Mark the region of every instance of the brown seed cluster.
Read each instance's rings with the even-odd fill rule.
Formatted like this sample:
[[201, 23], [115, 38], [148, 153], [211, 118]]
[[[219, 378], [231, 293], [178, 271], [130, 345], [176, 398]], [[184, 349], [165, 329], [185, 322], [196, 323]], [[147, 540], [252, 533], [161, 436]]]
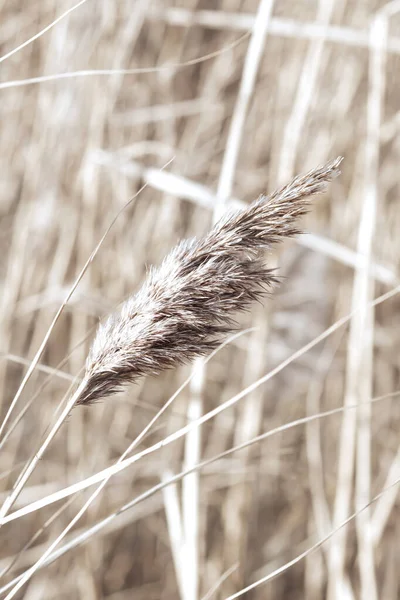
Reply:
[[86, 386], [79, 403], [87, 404], [116, 392], [124, 385], [144, 375], [154, 374], [208, 353], [218, 345], [226, 334], [234, 329], [233, 313], [245, 310], [278, 280], [272, 270], [265, 266], [262, 252], [281, 240], [299, 233], [297, 222], [307, 210], [309, 197], [324, 191], [328, 182], [339, 173], [341, 157], [296, 179], [268, 197], [262, 196], [247, 208], [225, 215], [204, 238], [183, 241], [167, 255], [160, 267], [151, 269], [141, 289], [131, 298], [125, 302], [119, 312], [110, 316], [98, 329], [87, 360], [85, 379]]

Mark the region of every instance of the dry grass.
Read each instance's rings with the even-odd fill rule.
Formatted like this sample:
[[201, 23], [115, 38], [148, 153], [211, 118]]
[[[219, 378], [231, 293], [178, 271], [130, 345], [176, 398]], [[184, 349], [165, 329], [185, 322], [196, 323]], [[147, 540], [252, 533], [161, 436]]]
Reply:
[[[2, 597], [50, 598], [162, 599], [232, 598], [257, 583], [245, 597], [265, 599], [398, 599], [398, 480], [400, 476], [397, 298], [400, 217], [398, 172], [400, 4], [356, 0], [297, 2], [290, 0], [192, 2], [86, 0], [77, 4], [50, 1], [37, 3], [0, 2], [0, 199], [0, 305], [1, 491], [0, 568]], [[301, 224], [309, 231], [269, 257], [285, 278], [274, 296], [239, 319], [243, 334], [235, 336], [204, 365], [188, 366], [144, 378], [109, 400], [70, 411], [69, 385], [82, 374], [97, 322], [139, 289], [149, 265], [158, 264], [181, 238], [204, 235], [225, 208], [242, 206], [339, 154], [345, 157], [341, 174]], [[93, 255], [104, 230], [108, 233]]]

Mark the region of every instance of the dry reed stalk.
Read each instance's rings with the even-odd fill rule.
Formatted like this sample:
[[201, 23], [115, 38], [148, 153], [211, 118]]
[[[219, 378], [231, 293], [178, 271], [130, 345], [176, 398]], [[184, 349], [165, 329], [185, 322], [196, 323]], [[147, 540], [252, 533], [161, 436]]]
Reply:
[[78, 404], [87, 404], [118, 391], [124, 385], [144, 375], [155, 374], [209, 352], [219, 344], [222, 337], [234, 328], [233, 312], [247, 310], [252, 301], [259, 299], [263, 293], [277, 282], [277, 276], [264, 264], [263, 251], [279, 241], [299, 233], [297, 221], [307, 210], [309, 197], [324, 191], [328, 182], [339, 173], [340, 157], [301, 176], [268, 197], [262, 196], [247, 208], [224, 216], [204, 238], [183, 241], [166, 257], [158, 269], [151, 269], [147, 279], [137, 294], [125, 302], [119, 312], [111, 316], [99, 327], [87, 360], [84, 388], [78, 399]]

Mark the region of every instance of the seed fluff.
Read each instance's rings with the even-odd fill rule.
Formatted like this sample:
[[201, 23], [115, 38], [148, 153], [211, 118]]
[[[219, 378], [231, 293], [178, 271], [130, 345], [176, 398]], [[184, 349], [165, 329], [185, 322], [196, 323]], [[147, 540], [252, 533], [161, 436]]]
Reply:
[[86, 385], [77, 404], [88, 404], [118, 391], [125, 385], [145, 375], [155, 374], [208, 353], [219, 345], [224, 337], [235, 328], [234, 314], [247, 309], [277, 282], [276, 272], [265, 265], [264, 251], [280, 241], [300, 233], [297, 223], [299, 218], [307, 212], [309, 197], [325, 191], [328, 182], [338, 175], [341, 158], [336, 159], [297, 178], [270, 196], [262, 196], [246, 208], [226, 214], [203, 238], [182, 241], [169, 253], [158, 268], [151, 268], [141, 289], [123, 304], [118, 312], [111, 315], [99, 326], [87, 359], [85, 378]]

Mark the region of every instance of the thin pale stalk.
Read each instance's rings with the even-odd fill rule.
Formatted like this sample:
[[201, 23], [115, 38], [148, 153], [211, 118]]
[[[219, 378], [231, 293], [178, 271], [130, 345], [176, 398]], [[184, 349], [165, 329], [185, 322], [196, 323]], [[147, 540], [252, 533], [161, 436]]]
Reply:
[[[162, 487], [162, 493], [166, 516], [168, 530], [176, 576], [180, 593], [180, 596], [183, 600], [186, 596], [185, 590], [187, 589], [185, 581], [186, 576], [185, 563], [185, 547], [180, 506], [177, 486], [173, 484]], [[173, 475], [170, 471], [166, 471], [163, 475], [162, 482], [166, 482], [170, 480]]]
[[385, 488], [370, 501], [370, 502], [351, 514], [348, 518], [343, 521], [336, 527], [331, 532], [305, 551], [281, 567], [265, 577], [262, 578], [236, 593], [228, 597], [226, 600], [233, 600], [256, 588], [257, 587], [270, 581], [301, 561], [319, 548], [353, 520], [359, 516], [362, 512], [368, 509], [371, 505], [377, 501], [388, 491], [400, 483], [400, 477], [389, 487]]
[[[84, 379], [60, 416], [57, 422], [46, 439], [40, 450], [28, 466], [27, 470], [23, 474], [12, 493], [6, 500], [3, 506], [4, 514], [0, 516], [0, 527], [2, 522], [1, 519], [18, 496], [23, 487], [42, 455], [62, 424], [68, 414], [85, 388], [86, 384], [86, 380]], [[55, 548], [86, 511], [92, 503], [98, 496], [114, 473], [111, 470], [106, 478], [100, 480], [100, 484], [72, 520], [40, 558], [18, 583], [15, 588], [9, 593], [9, 599], [27, 582], [40, 567]], [[195, 373], [193, 373], [180, 387], [129, 446], [120, 457], [115, 466], [123, 464], [125, 458], [142, 440], [155, 423], [158, 420], [188, 383]], [[221, 349], [233, 339], [247, 332], [247, 330], [233, 335], [210, 354], [206, 361], [208, 361]], [[187, 583], [187, 574], [183, 582]]]
[[325, 34], [328, 29], [333, 10], [336, 4], [335, 0], [320, 0], [318, 6], [318, 12], [316, 21], [321, 28], [322, 34], [320, 38], [313, 40], [309, 47], [304, 63], [301, 76], [292, 110], [284, 132], [281, 152], [279, 164], [278, 179], [279, 184], [292, 176], [304, 126], [312, 101], [315, 96], [315, 90], [322, 63], [323, 52], [325, 45], [326, 38]]
[[[102, 481], [110, 475], [114, 475], [135, 463], [145, 456], [152, 453], [184, 436], [187, 432], [191, 425], [196, 426], [210, 419], [214, 415], [214, 411], [211, 411], [213, 414], [208, 413], [203, 417], [197, 421], [186, 426], [177, 432], [136, 455], [121, 462], [111, 466], [82, 481], [67, 487], [46, 497], [46, 498], [36, 501], [14, 512], [3, 518], [0, 524], [2, 525], [24, 516], [78, 492]], [[342, 413], [347, 410], [351, 410], [356, 408], [357, 404], [346, 407], [341, 407], [324, 412], [317, 415], [308, 416], [277, 428], [266, 434], [262, 434], [253, 439], [249, 442], [245, 442], [235, 447], [235, 451], [249, 446], [275, 433], [286, 430], [288, 428], [315, 420], [315, 419]], [[391, 398], [400, 394], [400, 390], [372, 399], [372, 403]], [[191, 473], [193, 469], [185, 470], [185, 474]], [[225, 457], [225, 453], [222, 453], [219, 458]], [[233, 450], [227, 450], [228, 455]], [[207, 462], [200, 464], [210, 464]]]
[[6, 499], [3, 504], [0, 511], [0, 527], [2, 523], [2, 520], [7, 514], [29, 478], [38, 463], [65, 420], [84, 390], [86, 382], [83, 380], [67, 403], [56, 422], [53, 426], [41, 447], [28, 464], [26, 468], [18, 480], [12, 491]]
[[15, 54], [45, 34], [63, 19], [71, 13], [82, 5], [88, 1], [86, 0], [81, 0], [77, 4], [68, 9], [44, 28], [36, 34], [15, 48], [4, 55], [0, 57], [0, 63], [1, 63]]
[[[235, 172], [243, 135], [244, 125], [253, 91], [274, 4], [274, 0], [260, 0], [246, 56], [238, 93], [227, 139], [215, 204], [213, 208], [213, 223], [215, 224], [222, 215], [231, 196]], [[183, 480], [182, 488], [183, 498], [183, 510], [187, 555], [187, 568], [191, 574], [188, 600], [198, 600], [198, 547], [199, 471], [195, 472]], [[193, 378], [191, 388], [191, 398], [188, 409], [188, 417], [196, 419], [200, 418], [203, 412], [203, 395], [206, 376], [205, 367], [199, 364], [195, 378]], [[186, 438], [185, 455], [185, 464], [188, 469], [199, 462], [201, 453], [201, 430], [198, 428], [191, 431]]]
[[144, 74], [148, 74], [162, 72], [169, 72], [198, 64], [214, 58], [225, 52], [229, 51], [240, 44], [249, 36], [249, 32], [247, 32], [230, 44], [216, 51], [191, 60], [179, 63], [156, 67], [150, 67], [127, 69], [91, 69], [67, 72], [50, 75], [46, 75], [23, 79], [3, 82], [0, 83], [0, 90], [26, 86], [57, 81], [74, 78], [78, 78], [94, 76], [120, 76]]
[[[42, 565], [47, 565], [61, 556], [68, 551], [85, 542], [91, 537], [106, 527], [111, 521], [124, 512], [134, 507], [139, 503], [149, 499], [153, 495], [167, 486], [176, 483], [189, 474], [195, 469], [201, 469], [216, 461], [223, 459], [235, 452], [239, 451], [277, 434], [297, 426], [308, 423], [314, 420], [341, 413], [345, 410], [356, 410], [358, 405], [345, 408], [341, 407], [311, 416], [305, 417], [278, 427], [219, 454], [198, 464], [190, 470], [186, 470], [172, 477], [167, 481], [161, 483], [148, 490], [107, 517], [74, 538], [57, 551], [51, 554]], [[12, 587], [10, 586], [20, 580], [24, 574], [21, 575], [1, 589], [0, 594]], [[382, 397], [375, 399], [377, 401], [393, 395], [389, 394], [388, 396]], [[393, 489], [390, 485], [387, 489]]]

